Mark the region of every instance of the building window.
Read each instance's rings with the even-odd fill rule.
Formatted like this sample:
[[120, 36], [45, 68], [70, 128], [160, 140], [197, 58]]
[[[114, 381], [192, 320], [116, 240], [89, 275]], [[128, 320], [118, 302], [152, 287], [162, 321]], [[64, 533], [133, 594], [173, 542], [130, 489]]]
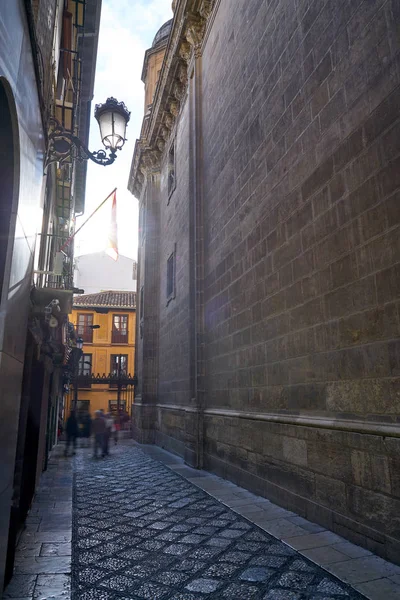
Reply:
[[79, 360], [78, 369], [78, 384], [80, 388], [91, 388], [91, 383], [89, 379], [92, 373], [92, 354], [83, 354]]
[[84, 414], [85, 413], [90, 412], [90, 401], [88, 400], [78, 400], [77, 403], [77, 409], [78, 415]]
[[176, 263], [175, 258], [176, 252], [175, 250], [169, 257], [167, 261], [167, 275], [166, 286], [167, 304], [175, 297], [175, 279]]
[[[118, 413], [118, 401], [116, 400], [109, 400], [109, 410], [112, 414], [117, 415]], [[124, 400], [120, 400], [119, 405], [120, 412], [126, 412], [126, 401]]]
[[112, 340], [112, 344], [128, 344], [128, 315], [113, 315]]
[[168, 202], [176, 186], [176, 177], [175, 146], [175, 138], [170, 147], [168, 154]]
[[[110, 370], [111, 376], [116, 377], [120, 375], [128, 375], [128, 355], [119, 354], [117, 355], [111, 355], [111, 359]], [[117, 387], [117, 382], [110, 383], [110, 387]]]
[[78, 314], [77, 329], [77, 336], [81, 338], [84, 343], [93, 343], [93, 328], [92, 330], [93, 322], [93, 314]]

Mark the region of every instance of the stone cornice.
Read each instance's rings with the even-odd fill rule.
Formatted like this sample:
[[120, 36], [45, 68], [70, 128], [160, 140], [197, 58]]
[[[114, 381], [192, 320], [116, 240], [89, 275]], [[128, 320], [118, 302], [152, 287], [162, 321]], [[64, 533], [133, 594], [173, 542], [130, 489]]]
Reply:
[[162, 68], [150, 112], [145, 116], [140, 139], [136, 143], [128, 184], [128, 188], [136, 197], [140, 198], [145, 178], [149, 172], [159, 169], [162, 153], [172, 131], [186, 97], [188, 84], [188, 65], [193, 55], [200, 56], [207, 23], [216, 4], [216, 0], [177, 0], [174, 7], [174, 15], [172, 27], [165, 54]]

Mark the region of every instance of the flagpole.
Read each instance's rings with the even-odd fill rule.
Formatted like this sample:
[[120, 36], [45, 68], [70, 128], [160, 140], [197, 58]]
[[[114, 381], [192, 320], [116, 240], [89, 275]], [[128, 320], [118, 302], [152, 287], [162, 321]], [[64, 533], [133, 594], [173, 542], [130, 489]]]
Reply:
[[116, 192], [117, 188], [114, 188], [114, 189], [101, 203], [91, 214], [85, 221], [66, 241], [61, 248], [60, 251], [63, 251], [69, 244], [77, 234], [87, 223], [96, 213], [107, 201], [112, 195]]

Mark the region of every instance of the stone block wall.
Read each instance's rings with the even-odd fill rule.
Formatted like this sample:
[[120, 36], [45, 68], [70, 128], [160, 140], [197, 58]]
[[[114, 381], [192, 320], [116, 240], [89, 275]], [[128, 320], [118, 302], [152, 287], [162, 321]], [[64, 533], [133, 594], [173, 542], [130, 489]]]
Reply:
[[400, 377], [399, 363], [400, 163], [400, 10], [396, 0], [319, 2], [313, 1], [240, 2], [233, 12], [228, 1], [221, 0], [203, 52], [203, 97], [205, 228], [206, 399], [205, 452], [207, 466], [288, 505], [354, 539], [372, 540], [382, 554], [399, 559], [399, 439]]
[[[159, 336], [143, 337], [143, 374], [148, 352], [152, 357], [157, 390], [145, 400], [156, 404], [155, 411], [145, 418], [151, 440], [185, 456], [192, 464], [203, 448], [205, 467], [265, 496], [392, 560], [400, 562], [400, 312], [400, 6], [397, 0], [270, 0], [235, 0], [235, 11], [230, 0], [219, 0], [207, 29], [201, 50], [189, 62], [188, 75], [196, 81], [182, 105], [176, 128], [176, 190], [168, 197], [168, 147], [162, 155], [158, 219], [159, 249], [145, 261], [144, 288], [150, 263], [155, 270], [150, 289], [159, 289], [158, 311]], [[176, 243], [177, 254], [176, 291], [173, 301], [166, 303], [166, 262]], [[194, 317], [193, 288], [204, 303], [204, 340]], [[196, 390], [196, 366], [205, 386]], [[199, 249], [199, 227], [204, 238], [204, 257]], [[203, 221], [192, 227], [191, 214]], [[196, 361], [196, 347], [206, 362]], [[152, 247], [146, 236], [146, 252]]]
[[[160, 218], [161, 241], [159, 258], [160, 264], [159, 284], [160, 288], [160, 302], [159, 306], [160, 322], [159, 333], [160, 355], [158, 403], [183, 406], [190, 402], [190, 360], [189, 337], [190, 333], [189, 314], [189, 295], [190, 291], [189, 278], [189, 199], [190, 195], [189, 180], [189, 107], [186, 103], [165, 150], [161, 173]], [[174, 292], [171, 299], [167, 299], [167, 260], [175, 251], [175, 271]], [[170, 194], [168, 190], [169, 160], [169, 152], [171, 145], [175, 145], [175, 187]]]

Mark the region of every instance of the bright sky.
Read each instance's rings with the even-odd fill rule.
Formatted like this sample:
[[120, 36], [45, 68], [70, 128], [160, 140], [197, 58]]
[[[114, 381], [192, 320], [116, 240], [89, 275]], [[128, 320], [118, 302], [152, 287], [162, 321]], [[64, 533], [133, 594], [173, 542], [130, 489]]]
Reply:
[[[118, 237], [120, 254], [136, 259], [138, 242], [138, 201], [127, 189], [127, 185], [135, 141], [139, 137], [144, 113], [144, 85], [141, 80], [141, 74], [145, 50], [151, 46], [155, 35], [161, 25], [172, 17], [171, 0], [103, 0], [94, 97], [92, 105], [92, 115], [89, 150], [94, 151], [102, 148], [97, 121], [93, 117], [95, 104], [104, 103], [109, 96], [114, 96], [119, 101], [124, 101], [131, 115], [127, 130], [128, 140], [113, 165], [102, 167], [89, 160], [86, 193], [85, 216], [77, 220], [77, 228], [112, 190], [117, 186]], [[75, 254], [78, 255], [105, 250], [111, 213], [111, 201], [107, 203], [76, 237]]]

